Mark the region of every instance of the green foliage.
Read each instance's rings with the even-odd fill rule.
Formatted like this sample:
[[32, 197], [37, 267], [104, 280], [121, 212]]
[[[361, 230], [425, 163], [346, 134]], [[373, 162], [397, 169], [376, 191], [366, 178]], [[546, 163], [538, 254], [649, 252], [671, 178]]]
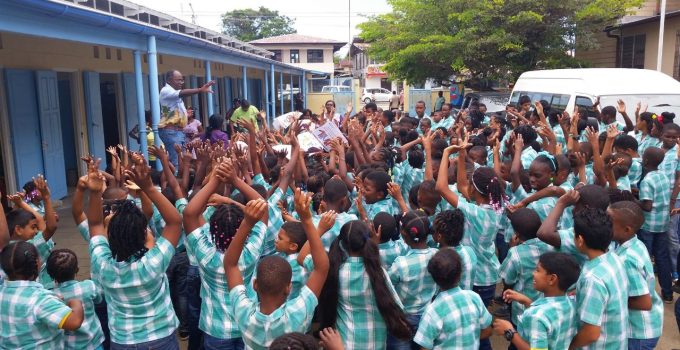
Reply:
[[246, 42], [263, 38], [287, 34], [297, 33], [294, 27], [294, 20], [286, 16], [280, 15], [278, 11], [274, 11], [261, 6], [259, 9], [243, 9], [235, 10], [222, 14], [223, 32], [225, 34]]
[[545, 68], [560, 68], [585, 66], [584, 62], [580, 62], [568, 54], [569, 50], [594, 49], [599, 45], [594, 39], [594, 33], [601, 31], [633, 8], [641, 5], [642, 0], [388, 0], [394, 12], [373, 17], [360, 25], [362, 39], [372, 43], [368, 53], [377, 60], [387, 62], [384, 68], [393, 78], [415, 82], [422, 82], [429, 78], [446, 79], [454, 74], [470, 74], [473, 79], [500, 78], [515, 78], [524, 71]]

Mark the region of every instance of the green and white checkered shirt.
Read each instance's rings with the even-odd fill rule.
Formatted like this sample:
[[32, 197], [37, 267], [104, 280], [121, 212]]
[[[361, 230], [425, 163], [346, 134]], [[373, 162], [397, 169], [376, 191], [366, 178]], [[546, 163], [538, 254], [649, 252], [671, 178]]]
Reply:
[[498, 281], [500, 264], [495, 253], [495, 238], [497, 233], [500, 228], [500, 218], [501, 214], [496, 213], [493, 209], [486, 205], [480, 206], [459, 200], [458, 207], [464, 213], [466, 220], [466, 231], [461, 243], [472, 248], [478, 260], [478, 264], [475, 268], [473, 284], [476, 286], [484, 286], [495, 285]]
[[160, 339], [173, 334], [178, 326], [178, 322], [171, 301], [166, 271], [175, 251], [171, 243], [161, 236], [156, 241], [155, 245], [140, 259], [135, 261], [117, 262], [113, 257], [107, 238], [103, 236], [95, 236], [90, 241], [89, 250], [93, 275], [97, 277], [106, 299], [109, 318], [109, 326], [111, 333], [111, 341], [120, 344], [135, 344]]
[[52, 292], [46, 289], [39, 282], [18, 280], [19, 281], [6, 281], [0, 288], [0, 339], [0, 347], [4, 349], [34, 349], [41, 350], [64, 349], [63, 333], [60, 329], [67, 317], [71, 314], [72, 310]]
[[629, 240], [618, 246], [614, 252], [622, 260], [626, 273], [628, 285], [628, 296], [632, 297], [650, 294], [652, 301], [652, 309], [648, 311], [629, 309], [628, 338], [639, 339], [650, 339], [660, 337], [662, 332], [663, 324], [663, 314], [664, 310], [662, 301], [655, 289], [656, 284], [653, 267], [645, 245], [635, 236]]
[[93, 350], [98, 348], [104, 341], [104, 334], [99, 320], [95, 312], [94, 303], [101, 303], [102, 297], [101, 292], [92, 280], [80, 281], [73, 280], [58, 284], [54, 291], [57, 294], [62, 296], [64, 300], [77, 299], [83, 301], [84, 319], [80, 328], [75, 331], [65, 331], [65, 349], [81, 350]]
[[271, 255], [276, 253], [275, 244], [276, 237], [277, 237], [280, 230], [284, 223], [282, 214], [277, 205], [278, 202], [283, 198], [284, 194], [280, 188], [277, 188], [267, 200], [268, 204], [268, 221], [266, 233], [264, 240], [264, 243], [262, 255], [265, 256]]
[[368, 219], [371, 220], [379, 213], [383, 212], [387, 213], [391, 215], [397, 215], [401, 213], [400, 209], [396, 202], [392, 199], [393, 198], [389, 196], [383, 199], [371, 204], [365, 203], [364, 206]]
[[[550, 212], [554, 207], [557, 201], [556, 197], [548, 196], [550, 197], [545, 197], [532, 202], [527, 205], [527, 208], [534, 210], [542, 221], [546, 219]], [[518, 202], [526, 198], [531, 194], [535, 193], [535, 191], [528, 193], [524, 190], [523, 186], [519, 186], [515, 192], [513, 197], [513, 201]]]
[[650, 212], [644, 211], [645, 221], [642, 226], [642, 229], [651, 232], [666, 232], [670, 224], [670, 212], [669, 214], [670, 198], [672, 185], [667, 177], [661, 171], [658, 170], [647, 173], [640, 184], [640, 188], [639, 197], [640, 201], [647, 200], [652, 200], [652, 209]]
[[566, 296], [548, 297], [542, 297], [534, 301], [524, 312], [519, 318], [518, 331], [523, 339], [528, 343], [530, 348], [538, 350], [546, 349], [555, 350], [567, 350], [573, 337], [574, 337], [577, 331], [577, 326], [576, 309], [573, 298]]
[[580, 266], [583, 266], [586, 262], [588, 260], [586, 255], [582, 254], [575, 246], [575, 235], [573, 227], [572, 228], [566, 229], [558, 230], [558, 234], [560, 238], [560, 246], [559, 251], [565, 253], [569, 254], [576, 259]]
[[578, 307], [578, 315], [580, 322], [600, 327], [600, 335], [597, 341], [583, 349], [597, 350], [627, 349], [628, 307], [627, 279], [621, 276], [627, 276], [623, 264], [617, 255], [611, 251], [587, 262], [584, 265], [576, 285], [576, 299]]
[[[386, 326], [378, 308], [372, 286], [361, 257], [350, 257], [340, 266], [339, 273], [338, 299], [336, 327], [342, 338], [345, 349], [384, 349], [387, 335]], [[399, 306], [403, 308], [400, 300], [385, 270], [385, 281], [393, 297]]]
[[651, 147], [655, 147], [662, 148], [662, 141], [658, 138], [648, 135], [643, 137], [642, 133], [638, 133], [634, 135], [638, 143], [638, 153], [641, 157], [647, 148]]
[[388, 269], [390, 268], [394, 261], [398, 256], [405, 255], [410, 248], [404, 242], [401, 238], [395, 241], [389, 241], [378, 245], [382, 264], [383, 268]]
[[631, 167], [629, 168], [628, 177], [630, 181], [632, 189], [633, 188], [637, 188], [641, 178], [642, 172], [641, 158], [632, 158]]
[[[544, 295], [540, 292], [536, 291], [533, 286], [533, 272], [536, 268], [539, 259], [542, 254], [552, 250], [552, 247], [536, 238], [526, 241], [516, 246], [509, 249], [506, 259], [502, 263], [500, 271], [500, 275], [506, 285], [512, 285], [512, 289], [524, 294], [532, 300], [535, 300]], [[512, 322], [519, 325], [519, 318], [525, 310], [525, 306], [517, 302], [513, 302], [511, 311], [512, 315]]]
[[38, 278], [37, 280], [47, 289], [54, 289], [54, 282], [47, 272], [46, 268], [46, 264], [47, 260], [55, 245], [55, 244], [51, 239], [46, 241], [42, 232], [38, 232], [32, 239], [27, 241], [35, 246], [38, 251], [41, 261], [41, 265]]
[[566, 153], [568, 149], [567, 142], [562, 128], [559, 124], [551, 128], [556, 138], [556, 143], [562, 145], [562, 149], [563, 153]]
[[462, 269], [460, 280], [458, 285], [461, 289], [466, 290], [472, 290], [473, 286], [474, 276], [477, 264], [477, 257], [474, 251], [471, 247], [460, 244], [455, 247], [449, 247], [454, 249], [458, 254], [463, 264]]
[[677, 172], [680, 165], [679, 161], [678, 163], [677, 150], [678, 146], [676, 145], [665, 153], [664, 159], [658, 168], [662, 173], [664, 173], [669, 180], [671, 187], [674, 185], [676, 172]]
[[431, 300], [437, 290], [437, 286], [427, 270], [428, 263], [437, 250], [433, 248], [426, 248], [424, 249], [410, 249], [405, 255], [397, 257], [388, 272], [391, 281], [404, 306], [404, 312], [413, 315], [421, 315], [425, 307]]
[[439, 293], [433, 302], [427, 306], [419, 324], [414, 340], [418, 344], [424, 348], [436, 350], [442, 349], [478, 349], [480, 340], [480, 332], [491, 325], [492, 317], [477, 293], [456, 287]]
[[408, 203], [409, 197], [409, 192], [414, 185], [417, 184], [422, 183], [424, 178], [424, 169], [420, 169], [411, 167], [407, 160], [403, 166], [404, 173], [399, 184], [401, 188], [402, 195], [405, 201]]
[[533, 147], [529, 146], [522, 151], [520, 160], [522, 165], [525, 170], [529, 169], [531, 164], [533, 161], [538, 155], [536, 151]]
[[[335, 223], [331, 229], [322, 235], [321, 238], [322, 243], [327, 251], [329, 248], [333, 241], [339, 236], [342, 226], [349, 221], [358, 220], [358, 216], [344, 212], [337, 214]], [[313, 215], [312, 220], [315, 227], [317, 227], [321, 219], [322, 215]]]
[[229, 300], [232, 306], [231, 310], [241, 331], [242, 337], [247, 349], [268, 349], [271, 343], [278, 337], [287, 333], [296, 332], [306, 333], [310, 326], [314, 312], [319, 300], [307, 286], [303, 287], [298, 297], [287, 301], [269, 315], [262, 314], [259, 309], [259, 303], [247, 297], [245, 285], [239, 285], [229, 291]]

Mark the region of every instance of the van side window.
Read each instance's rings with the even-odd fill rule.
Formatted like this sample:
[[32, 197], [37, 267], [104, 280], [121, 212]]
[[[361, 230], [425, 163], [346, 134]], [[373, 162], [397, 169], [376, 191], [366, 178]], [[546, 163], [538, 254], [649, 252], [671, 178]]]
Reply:
[[592, 100], [588, 97], [580, 96], [576, 96], [575, 102], [575, 106], [576, 106], [580, 109], [585, 109], [588, 117], [596, 117], [596, 113], [592, 111], [592, 107], [593, 105]]

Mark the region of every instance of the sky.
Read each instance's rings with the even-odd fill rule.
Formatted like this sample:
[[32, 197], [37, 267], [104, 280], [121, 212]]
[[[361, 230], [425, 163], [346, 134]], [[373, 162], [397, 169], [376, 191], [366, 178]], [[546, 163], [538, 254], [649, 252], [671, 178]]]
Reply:
[[[191, 22], [192, 6], [196, 17], [196, 24], [217, 31], [221, 31], [221, 14], [235, 9], [256, 8], [263, 6], [273, 10], [278, 10], [280, 14], [288, 16], [295, 20], [295, 27], [299, 34], [307, 35], [347, 42], [350, 35], [350, 24], [352, 37], [358, 35], [359, 31], [355, 26], [366, 20], [366, 16], [375, 15], [390, 12], [391, 8], [386, 0], [253, 0], [247, 1], [181, 0], [131, 0], [133, 2], [176, 17]], [[348, 21], [348, 11], [351, 16]]]

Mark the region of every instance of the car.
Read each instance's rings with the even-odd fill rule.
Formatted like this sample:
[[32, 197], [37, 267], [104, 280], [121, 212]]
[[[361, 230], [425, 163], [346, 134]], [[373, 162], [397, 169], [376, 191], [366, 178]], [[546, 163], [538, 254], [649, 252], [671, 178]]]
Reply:
[[340, 85], [329, 85], [327, 86], [323, 86], [321, 92], [323, 93], [344, 92], [351, 92], [352, 90], [350, 86]]
[[499, 92], [495, 91], [485, 91], [483, 92], [473, 92], [466, 94], [461, 108], [465, 109], [469, 107], [471, 103], [476, 101], [483, 104], [487, 107], [487, 114], [505, 111], [506, 106], [510, 97], [510, 93]]
[[361, 100], [365, 103], [376, 102], [389, 102], [392, 95], [392, 91], [382, 88], [364, 88], [362, 93]]

